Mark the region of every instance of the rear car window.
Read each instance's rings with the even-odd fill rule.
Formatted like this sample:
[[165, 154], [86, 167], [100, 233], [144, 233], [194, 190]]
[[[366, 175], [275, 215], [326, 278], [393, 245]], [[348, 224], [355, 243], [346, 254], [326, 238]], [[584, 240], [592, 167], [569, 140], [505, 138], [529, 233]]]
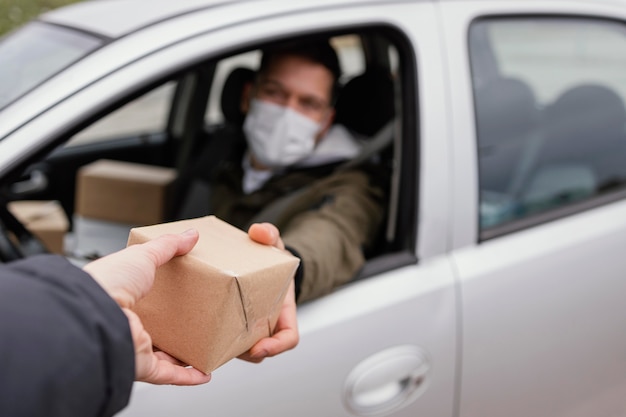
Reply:
[[532, 218], [624, 189], [626, 182], [626, 31], [621, 22], [576, 18], [533, 18], [511, 19], [500, 18], [476, 21], [470, 29], [470, 51], [475, 104], [480, 192], [480, 228], [483, 232], [519, 220]]

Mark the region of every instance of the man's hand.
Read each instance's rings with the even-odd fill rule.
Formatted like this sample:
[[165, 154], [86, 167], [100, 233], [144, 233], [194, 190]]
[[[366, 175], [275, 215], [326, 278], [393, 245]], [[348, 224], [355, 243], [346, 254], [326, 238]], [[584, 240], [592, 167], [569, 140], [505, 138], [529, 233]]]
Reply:
[[189, 367], [163, 352], [153, 352], [151, 337], [146, 331], [138, 316], [131, 309], [139, 299], [145, 296], [153, 285], [156, 269], [174, 257], [188, 253], [196, 243], [199, 236], [197, 231], [191, 230], [178, 235], [168, 234], [142, 244], [133, 245], [85, 265], [84, 270], [91, 275], [120, 306], [128, 318], [134, 344], [136, 369], [135, 380], [157, 384], [196, 385], [209, 382], [212, 375], [206, 375], [200, 371]]
[[[283, 352], [294, 348], [299, 343], [299, 336], [297, 323], [295, 293], [295, 286], [293, 281], [292, 281], [284, 300], [274, 333], [271, 337], [264, 338], [257, 342], [250, 350], [239, 356], [239, 358], [251, 362], [258, 363], [267, 357], [271, 357]], [[248, 231], [250, 238], [260, 243], [271, 245], [283, 250], [285, 249], [284, 245], [278, 230], [274, 225], [268, 223], [252, 224]]]

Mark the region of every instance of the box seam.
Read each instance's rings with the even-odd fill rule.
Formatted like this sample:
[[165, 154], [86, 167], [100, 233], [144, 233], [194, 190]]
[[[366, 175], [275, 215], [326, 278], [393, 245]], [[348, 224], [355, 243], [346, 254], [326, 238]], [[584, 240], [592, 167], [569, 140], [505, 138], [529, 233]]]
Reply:
[[246, 308], [245, 309], [245, 304], [243, 294], [242, 287], [237, 276], [234, 277], [234, 278], [237, 285], [238, 292], [239, 294], [239, 298], [241, 303], [241, 307], [243, 312], [246, 330], [246, 332], [249, 332], [249, 326]]

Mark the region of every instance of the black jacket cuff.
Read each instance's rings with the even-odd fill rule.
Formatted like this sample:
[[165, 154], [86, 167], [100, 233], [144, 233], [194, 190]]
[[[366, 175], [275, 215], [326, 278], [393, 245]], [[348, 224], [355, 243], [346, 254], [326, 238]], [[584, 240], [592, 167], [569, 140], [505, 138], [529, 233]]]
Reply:
[[301, 290], [303, 280], [304, 272], [304, 267], [302, 258], [298, 252], [293, 247], [287, 246], [284, 248], [295, 256], [301, 260], [294, 276], [295, 292], [296, 301], [298, 300]]

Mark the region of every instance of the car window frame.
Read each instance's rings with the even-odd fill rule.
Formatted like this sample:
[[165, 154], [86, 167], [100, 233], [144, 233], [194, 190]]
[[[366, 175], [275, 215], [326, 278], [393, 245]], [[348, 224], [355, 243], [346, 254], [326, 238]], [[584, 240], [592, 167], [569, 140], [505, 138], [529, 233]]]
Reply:
[[[414, 84], [417, 80], [414, 51], [406, 34], [399, 28], [378, 24], [360, 24], [352, 27], [332, 28], [307, 32], [307, 35], [336, 35], [361, 32], [384, 33], [393, 39], [399, 53], [406, 56], [399, 65], [407, 86], [396, 88], [401, 94], [398, 99], [403, 116], [400, 123], [396, 123], [397, 135], [395, 145], [395, 156], [400, 161], [398, 174], [393, 186], [396, 187], [395, 196], [398, 211], [393, 224], [389, 226], [398, 236], [393, 243], [393, 250], [370, 261], [373, 265], [360, 275], [359, 279], [373, 276], [379, 273], [416, 263], [417, 211], [418, 180], [417, 175], [418, 164], [416, 160], [418, 153], [416, 141], [419, 123], [408, 115], [417, 114], [418, 97], [413, 96]], [[168, 81], [178, 80], [185, 75], [212, 62], [216, 62], [223, 56], [232, 54], [234, 50], [211, 55], [200, 61], [189, 62], [182, 68], [178, 68], [174, 71], [167, 71], [146, 83], [117, 97], [115, 101], [109, 102], [95, 111], [96, 107], [87, 112], [88, 117], [79, 118], [63, 132], [56, 132], [54, 139], [44, 148], [44, 152], [51, 152], [51, 157], [61, 160], [65, 157], [83, 151], [90, 146], [96, 149], [104, 144], [84, 144], [64, 149], [55, 149], [56, 145], [98, 120]], [[21, 165], [12, 172], [18, 176], [32, 164]], [[149, 141], [158, 141], [160, 135], [146, 135]], [[276, 41], [281, 38], [272, 37], [266, 41]], [[292, 38], [295, 34], [289, 34], [288, 38]], [[250, 49], [250, 45], [246, 45], [244, 49]], [[169, 127], [173, 123], [170, 116]], [[256, 45], [261, 45], [257, 40]]]

